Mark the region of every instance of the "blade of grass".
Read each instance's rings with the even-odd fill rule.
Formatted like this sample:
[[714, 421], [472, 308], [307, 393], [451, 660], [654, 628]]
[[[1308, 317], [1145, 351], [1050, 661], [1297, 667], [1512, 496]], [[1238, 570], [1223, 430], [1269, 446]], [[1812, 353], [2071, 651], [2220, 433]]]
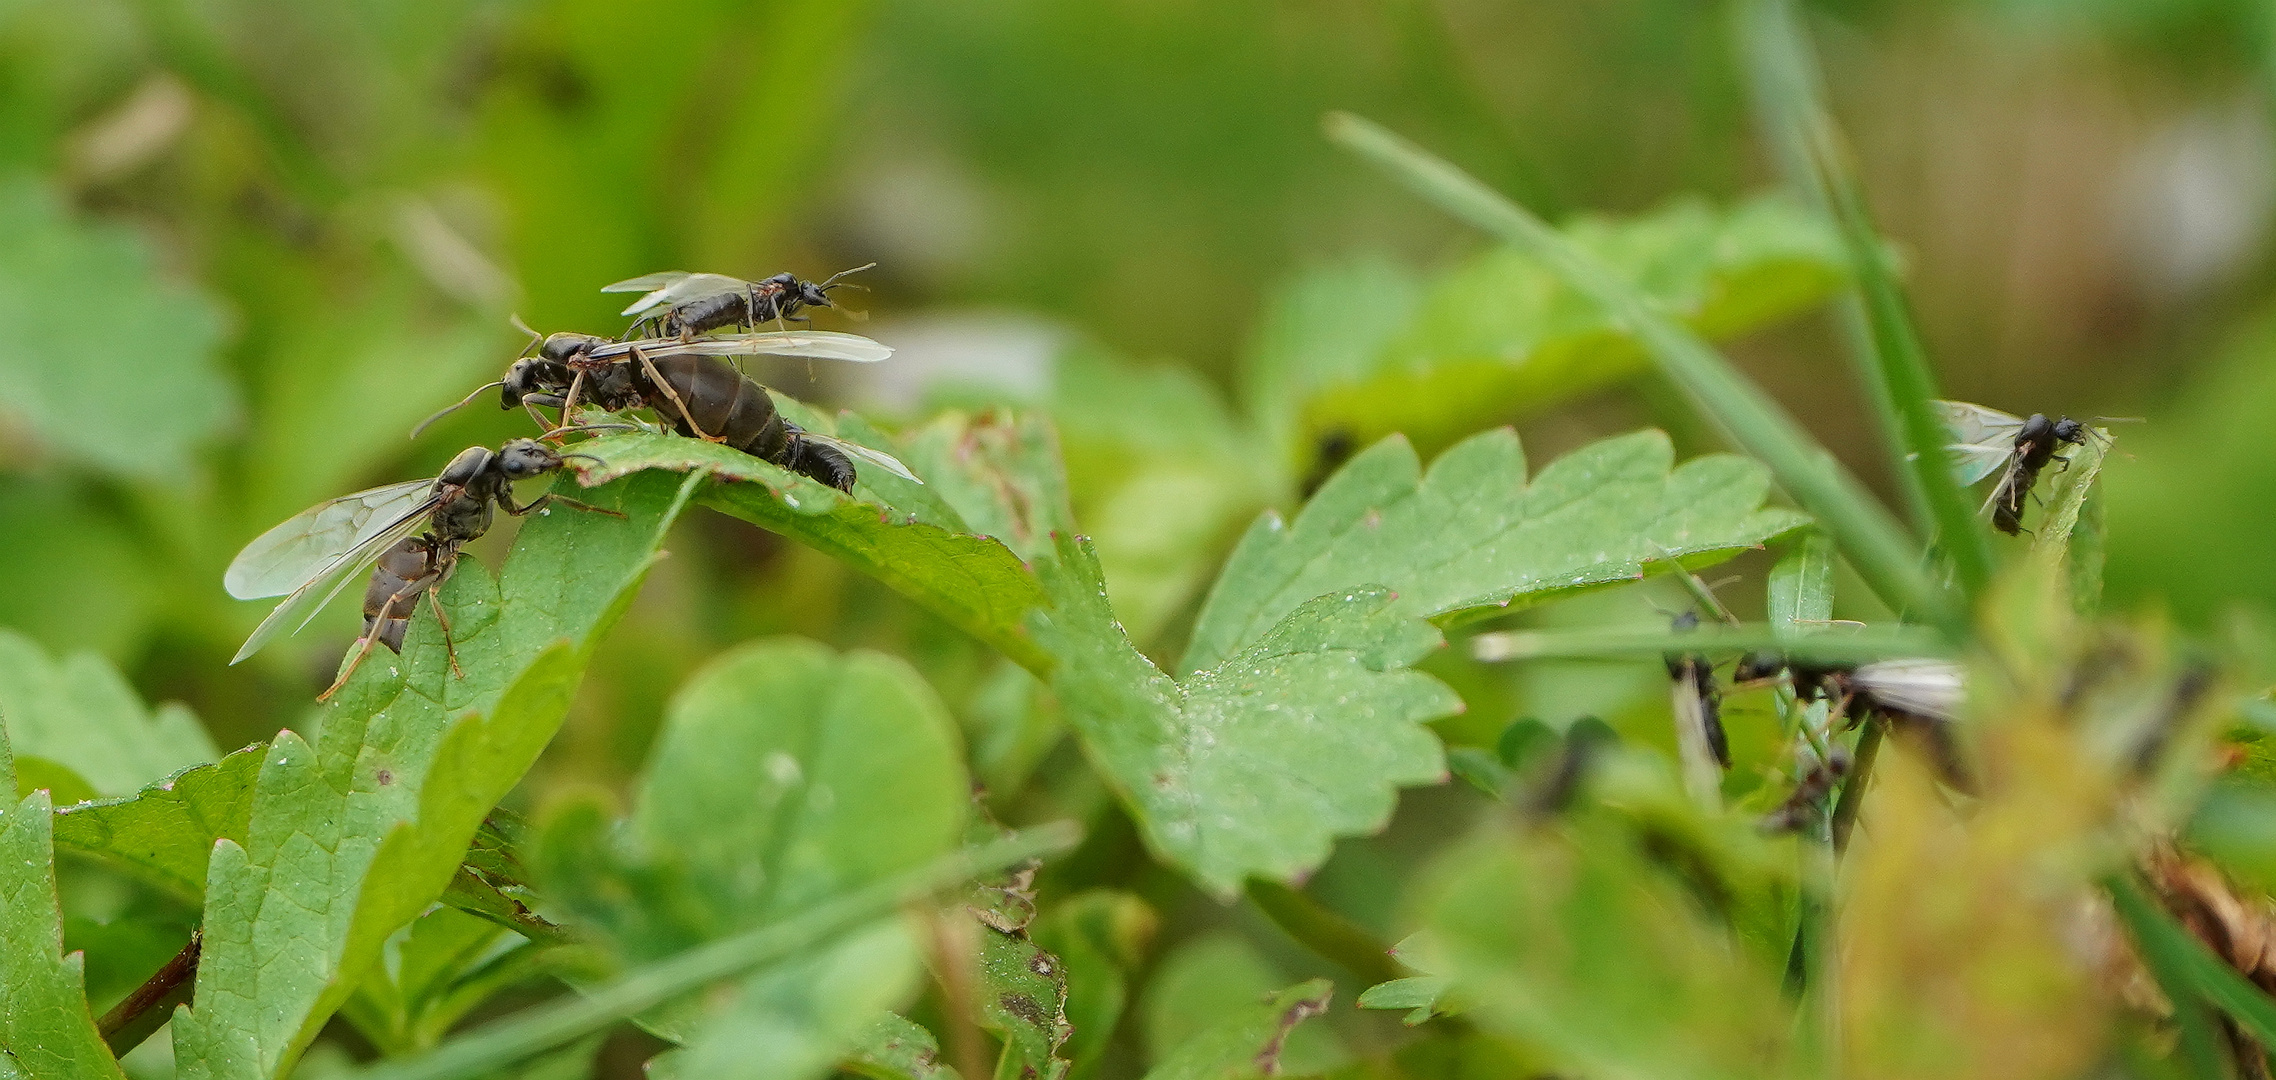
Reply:
[[1738, 0], [1736, 22], [1757, 112], [1790, 187], [1835, 222], [1848, 250], [1856, 289], [1835, 306], [1848, 352], [1874, 408], [1916, 523], [1932, 529], [1966, 597], [1978, 595], [1991, 577], [1992, 555], [1983, 521], [1947, 467], [1943, 446], [1948, 440], [1932, 402], [1941, 395], [1904, 296], [1837, 130], [1824, 106], [1815, 54], [1798, 26], [1790, 0]]
[[1474, 659], [1491, 662], [1531, 659], [1608, 659], [1657, 656], [1670, 652], [1770, 650], [1801, 659], [1831, 662], [1862, 662], [1894, 658], [1945, 655], [1950, 649], [1938, 635], [1917, 629], [1893, 626], [1863, 626], [1853, 632], [1790, 636], [1758, 623], [1726, 626], [1707, 624], [1679, 633], [1649, 628], [1613, 628], [1548, 631], [1507, 631], [1479, 634], [1471, 639], [1470, 648]]
[[[2204, 1007], [2209, 1002], [2225, 1009], [2266, 1046], [2276, 1031], [2276, 1003], [2208, 952], [2201, 943], [2158, 908], [2131, 875], [2113, 875], [2104, 882], [2117, 912], [2137, 944], [2137, 951], [2173, 1007], [2183, 1053], [2193, 1075], [2208, 1080], [2228, 1076], [2218, 1041]], [[2233, 984], [2218, 992], [2211, 983]]]
[[1785, 413], [1699, 336], [1540, 219], [1463, 172], [1374, 123], [1349, 114], [1334, 113], [1324, 123], [1330, 139], [1375, 164], [1424, 199], [1532, 255], [1633, 333], [1656, 363], [1734, 443], [1766, 464], [1786, 492], [1834, 538], [1863, 578], [1890, 607], [1937, 626], [1956, 640], [1966, 633], [1965, 612], [1921, 567], [1918, 545], [1907, 531]]
[[364, 1080], [455, 1080], [487, 1074], [709, 983], [777, 962], [891, 914], [899, 906], [979, 876], [1072, 848], [1078, 837], [1074, 826], [1062, 823], [1034, 828], [988, 844], [953, 853], [916, 870], [878, 882], [782, 922], [711, 942], [642, 968], [586, 994], [539, 1007], [458, 1038], [425, 1055], [385, 1063], [356, 1074]]

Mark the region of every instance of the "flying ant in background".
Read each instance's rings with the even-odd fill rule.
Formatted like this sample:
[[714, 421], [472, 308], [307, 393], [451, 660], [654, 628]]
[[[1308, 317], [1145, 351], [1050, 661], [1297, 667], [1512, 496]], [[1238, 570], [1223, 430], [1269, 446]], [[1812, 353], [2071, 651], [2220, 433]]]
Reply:
[[645, 293], [620, 314], [636, 318], [631, 332], [686, 339], [719, 328], [733, 326], [753, 329], [768, 322], [808, 321], [796, 313], [808, 307], [835, 307], [828, 293], [836, 287], [862, 287], [841, 281], [844, 277], [876, 267], [874, 262], [837, 273], [820, 283], [806, 281], [786, 272], [755, 282], [717, 274], [674, 271], [650, 274], [604, 286], [603, 292], [640, 292]]
[[448, 623], [434, 591], [454, 569], [462, 546], [489, 530], [494, 506], [521, 517], [555, 503], [618, 517], [620, 513], [548, 492], [523, 505], [513, 501], [514, 482], [557, 472], [571, 456], [532, 439], [514, 439], [495, 451], [477, 445], [461, 452], [436, 476], [362, 491], [317, 504], [258, 536], [237, 555], [224, 576], [225, 589], [239, 600], [286, 595], [233, 658], [232, 665], [252, 655], [280, 633], [298, 632], [364, 568], [374, 568], [365, 593], [365, 623], [351, 660], [317, 700], [327, 700], [345, 684], [377, 641], [398, 652], [419, 599], [426, 596], [442, 629], [453, 672], [459, 672]]
[[853, 461], [863, 460], [911, 480], [918, 479], [892, 455], [799, 427], [779, 415], [766, 388], [718, 357], [765, 354], [871, 362], [891, 356], [891, 349], [866, 337], [820, 331], [713, 336], [694, 340], [612, 341], [592, 335], [561, 332], [541, 338], [524, 326], [537, 350], [518, 359], [500, 381], [486, 384], [421, 424], [418, 431], [492, 387], [500, 388], [501, 407], [527, 409], [550, 434], [567, 428], [549, 425], [536, 407], [558, 408], [565, 426], [580, 402], [612, 413], [648, 407], [679, 433], [726, 445], [848, 493], [858, 476]]
[[1956, 731], [1958, 715], [1966, 696], [1962, 666], [1949, 660], [1910, 658], [1859, 664], [1821, 664], [1788, 659], [1783, 664], [1791, 673], [1796, 694], [1806, 699], [1829, 701], [1837, 714], [1849, 716], [1852, 725], [1877, 716], [1894, 731], [1914, 736], [1925, 748], [1945, 782], [1960, 791], [1971, 791], [1974, 785], [1963, 758]]
[[[1720, 694], [1715, 681], [1712, 663], [1700, 653], [1669, 653], [1663, 659], [1672, 682], [1671, 697], [1677, 737], [1687, 785], [1695, 798], [1711, 802], [1719, 796], [1721, 773], [1732, 766], [1726, 733], [1721, 721]], [[1679, 633], [1696, 629], [1700, 622], [1697, 612], [1687, 611], [1673, 618], [1672, 629]]]
[[[2025, 419], [1966, 402], [1936, 401], [1947, 430], [1955, 440], [1945, 447], [1956, 478], [1964, 485], [1972, 484], [2005, 467], [1987, 503], [1994, 528], [2012, 536], [2020, 533], [2024, 508], [2041, 475], [2065, 446], [2082, 445], [2098, 434], [2083, 422], [2066, 417], [2052, 418], [2036, 413]], [[2133, 418], [2100, 418], [2111, 421]]]

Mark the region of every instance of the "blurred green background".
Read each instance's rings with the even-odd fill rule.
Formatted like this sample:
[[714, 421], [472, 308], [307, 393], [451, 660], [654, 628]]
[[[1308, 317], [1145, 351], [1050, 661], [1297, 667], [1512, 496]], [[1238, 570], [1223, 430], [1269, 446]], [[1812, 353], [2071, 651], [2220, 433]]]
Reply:
[[[1099, 541], [1119, 610], [1143, 648], [1169, 658], [1229, 543], [1261, 508], [1292, 508], [1334, 460], [1394, 429], [1431, 453], [1471, 430], [1517, 422], [1536, 464], [1594, 437], [1657, 423], [1691, 453], [1719, 447], [1628, 352], [1512, 262], [1325, 144], [1320, 114], [1346, 108], [1389, 124], [1588, 236], [1684, 307], [1832, 447], [1885, 482], [1821, 300], [1840, 278], [1826, 237], [1778, 202], [1719, 6], [1681, 0], [1515, 3], [1486, 0], [850, 0], [835, 4], [218, 0], [0, 0], [0, 621], [55, 653], [97, 652], [151, 700], [186, 702], [223, 749], [302, 724], [355, 627], [349, 603], [240, 668], [226, 662], [267, 606], [228, 600], [220, 571], [245, 540], [317, 499], [431, 472], [459, 448], [529, 433], [527, 419], [477, 403], [413, 442], [412, 424], [502, 370], [522, 343], [509, 313], [543, 330], [619, 331], [607, 282], [663, 268], [817, 277], [875, 259], [851, 301], [870, 321], [820, 312], [816, 325], [871, 334], [902, 351], [875, 371], [766, 368], [782, 391], [911, 427], [940, 406], [1040, 405], [1058, 420], [1078, 519]], [[1948, 395], [2011, 411], [2136, 416], [2109, 471], [2109, 592], [2118, 609], [2167, 609], [2199, 628], [2276, 600], [2276, 455], [2276, 322], [2270, 309], [2276, 15], [2248, 0], [1843, 2], [1813, 9], [1831, 94], [1907, 276]], [[789, 632], [911, 656], [971, 725], [982, 773], [1021, 786], [1045, 754], [1073, 766], [1021, 674], [874, 583], [736, 521], [692, 514], [633, 613], [602, 649], [567, 729], [521, 796], [528, 806], [572, 782], [622, 787], [641, 765], [662, 699], [710, 654], [760, 633]], [[1476, 731], [1451, 722], [1450, 739], [1482, 742], [1515, 714], [1616, 710], [1659, 684], [1639, 678], [1442, 671], [1471, 697]], [[1314, 887], [1369, 922], [1388, 917], [1381, 853], [1357, 846]], [[1042, 770], [1043, 803], [1097, 808], [1096, 782], [1078, 767]], [[1658, 618], [1632, 597], [1581, 601], [1544, 618]], [[477, 549], [494, 564], [511, 528]]]

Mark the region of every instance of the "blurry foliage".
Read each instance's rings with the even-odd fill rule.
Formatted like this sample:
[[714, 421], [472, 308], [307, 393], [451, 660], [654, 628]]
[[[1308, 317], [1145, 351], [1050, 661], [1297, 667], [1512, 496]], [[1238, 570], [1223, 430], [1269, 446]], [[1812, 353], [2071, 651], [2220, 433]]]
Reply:
[[[1969, 677], [1960, 729], [1980, 790], [1941, 788], [1922, 748], [1892, 733], [1853, 846], [1833, 865], [1830, 795], [1792, 836], [1759, 828], [1829, 747], [1868, 756], [1885, 729], [1839, 730], [1782, 684], [1725, 701], [1735, 765], [1707, 807], [1678, 784], [1660, 662], [1628, 654], [1490, 668], [1466, 656], [1471, 624], [1659, 634], [1682, 568], [1776, 569], [1722, 596], [1784, 646], [1900, 615], [1859, 588], [1861, 555], [1773, 499], [1787, 468], [1654, 374], [1666, 337], [1636, 334], [1539, 249], [1476, 243], [1318, 138], [1323, 110], [1376, 115], [1544, 214], [1617, 292], [1734, 352], [1808, 431], [1853, 458], [1875, 445], [1812, 314], [1854, 284], [1840, 234], [1801, 198], [1765, 193], [1720, 5], [1420, 3], [853, 3], [795, 10], [738, 0], [299, 4], [269, 0], [16, 0], [0, 23], [0, 794], [0, 1076], [122, 1076], [108, 1012], [203, 931], [193, 1008], [125, 1059], [126, 1076], [653, 1076], [1356, 1077], [2219, 1074], [2276, 1020], [2235, 951], [2191, 952], [2198, 923], [2128, 902], [2140, 855], [2171, 840], [2255, 905], [2276, 885], [2275, 645], [2264, 632], [2276, 545], [2249, 513], [2276, 498], [2265, 238], [2240, 216], [2241, 270], [2180, 300], [2069, 279], [2023, 237], [1971, 257], [2053, 279], [2113, 326], [2079, 362], [2001, 340], [1942, 366], [2020, 412], [2150, 411], [2152, 423], [2070, 452], [1992, 589], [1948, 636]], [[261, 613], [223, 599], [220, 570], [247, 537], [319, 498], [432, 472], [458, 448], [528, 431], [485, 397], [413, 443], [399, 434], [510, 362], [515, 312], [543, 331], [619, 329], [604, 282], [662, 268], [816, 275], [877, 258], [874, 333], [903, 351], [866, 380], [801, 365], [755, 368], [797, 423], [895, 452], [925, 484], [866, 468], [849, 496], [718, 446], [654, 433], [607, 436], [569, 480], [631, 520], [556, 513], [483, 539], [445, 589], [462, 679], [428, 617], [321, 711], [308, 702], [354, 627], [347, 603], [241, 669], [224, 662]], [[1966, 34], [2139, 89], [2141, 117], [2083, 113], [2082, 129], [2144, 129], [2276, 88], [2276, 24], [2258, 3], [1824, 2], [1814, 12], [1850, 113], [1922, 79], [1967, 82], [1936, 50]], [[2009, 302], [1953, 270], [1900, 210], [1889, 244], [1930, 316]], [[2116, 163], [1991, 162], [1934, 206]], [[942, 362], [930, 310], [1036, 312], [964, 340], [977, 363]], [[2084, 232], [2131, 211], [2056, 201], [2046, 212]], [[1081, 822], [1080, 849], [1031, 830], [1002, 841], [993, 823]], [[1905, 134], [1860, 131], [1869, 173]]]

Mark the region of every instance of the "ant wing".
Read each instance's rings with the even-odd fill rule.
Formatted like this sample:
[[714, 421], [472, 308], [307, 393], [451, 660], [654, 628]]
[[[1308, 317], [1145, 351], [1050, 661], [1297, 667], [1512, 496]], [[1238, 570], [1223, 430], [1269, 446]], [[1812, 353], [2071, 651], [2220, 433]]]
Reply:
[[1955, 719], [1966, 692], [1960, 666], [1950, 661], [1933, 659], [1901, 659], [1861, 665], [1851, 674], [1851, 684], [1863, 695], [1892, 709], [1917, 716], [1946, 721]]
[[855, 458], [875, 465], [903, 478], [922, 484], [922, 480], [914, 475], [899, 459], [887, 453], [831, 436], [812, 431], [802, 430], [798, 437], [827, 445]]
[[1946, 447], [1949, 462], [1956, 478], [1964, 485], [1978, 482], [2007, 462], [2014, 452], [2014, 440], [2025, 422], [2015, 416], [1970, 403], [1950, 401], [1934, 401], [1951, 440]]
[[[275, 608], [254, 631], [230, 662], [234, 665], [251, 656], [280, 634], [297, 632], [385, 552], [417, 531], [435, 505], [431, 497], [371, 534], [358, 545], [328, 562]], [[423, 482], [431, 488], [432, 480]]]
[[370, 489], [320, 503], [261, 534], [237, 555], [224, 575], [224, 586], [238, 600], [289, 594], [319, 576], [335, 562], [365, 546], [374, 537], [393, 529], [402, 519], [428, 510], [434, 481], [430, 478]]
[[689, 354], [713, 356], [773, 355], [867, 363], [884, 360], [894, 354], [891, 347], [862, 336], [828, 331], [797, 331], [718, 335], [682, 342], [648, 340], [612, 343], [595, 348], [591, 355], [597, 359], [606, 359], [628, 354], [635, 345], [650, 356]]
[[603, 286], [600, 291], [607, 293], [634, 292], [646, 292], [667, 287], [675, 281], [692, 276], [691, 272], [681, 271], [667, 271], [648, 274]]
[[1948, 433], [1955, 443], [1978, 444], [2003, 439], [2009, 446], [2026, 421], [2016, 416], [1971, 403], [1939, 400], [1933, 402]]
[[1955, 443], [1946, 445], [1948, 462], [1956, 479], [1963, 487], [1974, 484], [2010, 462], [2014, 455], [2013, 446], [1994, 446], [1977, 444]]
[[750, 283], [740, 279], [718, 274], [669, 271], [626, 280], [603, 287], [602, 292], [646, 291], [644, 295], [619, 314], [626, 316], [642, 315], [659, 308], [674, 306], [697, 297], [721, 292], [738, 291], [748, 287]]

